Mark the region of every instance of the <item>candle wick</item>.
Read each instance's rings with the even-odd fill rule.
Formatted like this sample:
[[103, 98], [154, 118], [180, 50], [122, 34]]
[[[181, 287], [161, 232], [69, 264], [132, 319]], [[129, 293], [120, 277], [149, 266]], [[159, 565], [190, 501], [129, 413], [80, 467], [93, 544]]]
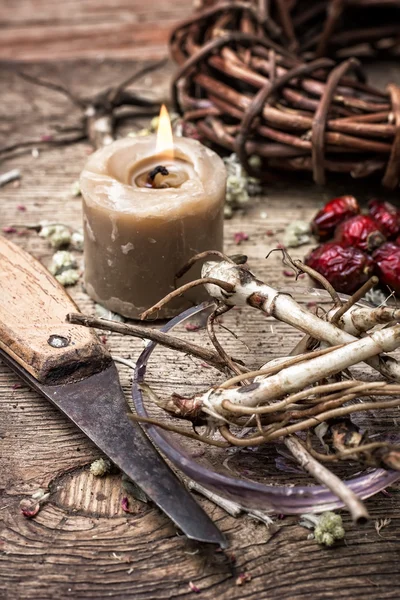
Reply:
[[147, 178], [151, 184], [154, 180], [157, 174], [160, 174], [164, 176], [168, 176], [169, 175], [169, 171], [168, 170], [165, 166], [159, 165], [158, 165], [148, 173], [148, 177]]

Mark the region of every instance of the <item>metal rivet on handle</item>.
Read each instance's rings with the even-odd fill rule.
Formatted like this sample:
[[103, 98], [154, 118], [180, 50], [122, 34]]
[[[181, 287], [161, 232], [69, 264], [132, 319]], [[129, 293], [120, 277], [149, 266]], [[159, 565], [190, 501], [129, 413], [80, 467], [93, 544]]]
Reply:
[[60, 348], [65, 347], [69, 345], [70, 341], [69, 339], [63, 336], [59, 335], [51, 335], [48, 340], [48, 344], [53, 347], [56, 348]]

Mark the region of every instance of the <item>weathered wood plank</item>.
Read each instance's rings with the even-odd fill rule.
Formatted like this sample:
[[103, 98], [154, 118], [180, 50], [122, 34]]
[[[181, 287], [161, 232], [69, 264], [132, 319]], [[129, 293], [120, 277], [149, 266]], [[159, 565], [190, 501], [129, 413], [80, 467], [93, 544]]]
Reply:
[[104, 57], [124, 59], [148, 59], [159, 58], [166, 55], [166, 45], [170, 31], [177, 22], [191, 13], [193, 4], [185, 0], [180, 0], [160, 6], [156, 1], [145, 5], [137, 0], [131, 3], [121, 0], [115, 2], [108, 0], [102, 2], [71, 0], [65, 3], [54, 3], [47, 0], [23, 0], [16, 2], [2, 1], [0, 8], [0, 60], [49, 61], [77, 58], [99, 58]]
[[[132, 500], [132, 514], [124, 514], [120, 500], [125, 494], [118, 474], [95, 480], [88, 470], [90, 462], [100, 454], [81, 433], [35, 393], [23, 386], [3, 364], [0, 370], [0, 599], [107, 598], [144, 600], [194, 597], [188, 586], [191, 580], [201, 589], [200, 597], [238, 600], [324, 598], [399, 598], [399, 492], [394, 489], [390, 498], [380, 494], [367, 502], [373, 521], [362, 529], [354, 529], [345, 514], [346, 540], [333, 549], [323, 549], [307, 538], [308, 531], [298, 526], [298, 519], [290, 517], [278, 522], [279, 531], [275, 534], [248, 518], [233, 519], [207, 500], [199, 500], [228, 537], [236, 562], [233, 566], [224, 555], [191, 543], [179, 536], [170, 522], [153, 507]], [[23, 225], [55, 220], [81, 227], [80, 199], [72, 197], [71, 184], [76, 180], [88, 152], [86, 144], [40, 152], [38, 159], [27, 153], [2, 164], [2, 171], [18, 166], [23, 174], [19, 188], [12, 184], [0, 189], [0, 227], [15, 223]], [[255, 200], [249, 212], [226, 223], [226, 252], [245, 251], [255, 272], [275, 285], [291, 285], [293, 280], [284, 276], [279, 256], [273, 255], [267, 262], [264, 257], [280, 240], [286, 224], [296, 218], [308, 219], [328, 195], [353, 188], [364, 201], [372, 191], [367, 187], [340, 185], [321, 191], [304, 182], [271, 186], [263, 198]], [[70, 104], [61, 97], [23, 82], [2, 70], [0, 80], [6, 117], [0, 123], [3, 142], [48, 133], [49, 123], [59, 123], [64, 115], [73, 120]], [[33, 65], [31, 73], [68, 82], [85, 95], [131, 72], [132, 64], [81, 62], [69, 65]], [[238, 311], [231, 317], [242, 340], [252, 338], [252, 353], [242, 350], [256, 363], [276, 351], [268, 345], [269, 323], [262, 327], [259, 315], [244, 318]], [[162, 368], [164, 393], [191, 389], [187, 381], [195, 368], [166, 351]], [[34, 520], [26, 520], [19, 512], [19, 501], [41, 487], [50, 489], [51, 497]], [[106, 333], [107, 343], [113, 353], [135, 360], [143, 347], [142, 341]], [[32, 232], [10, 238], [47, 264], [53, 251]], [[94, 314], [94, 307], [79, 284], [69, 291], [82, 311]], [[154, 76], [151, 86], [159, 95], [166, 95], [170, 70]], [[242, 587], [235, 585], [235, 575], [249, 571], [253, 580]], [[121, 382], [129, 399], [130, 371], [120, 367]], [[231, 352], [242, 347], [225, 332], [219, 332]], [[375, 519], [392, 518], [379, 537], [374, 527]], [[236, 231], [245, 231], [250, 238], [238, 248], [233, 240]], [[373, 426], [393, 426], [390, 416], [379, 421], [375, 417]], [[198, 372], [200, 383], [210, 378], [209, 370]], [[301, 258], [308, 248], [303, 246], [292, 253]], [[200, 341], [202, 333], [187, 334]], [[280, 481], [288, 476], [281, 472]]]

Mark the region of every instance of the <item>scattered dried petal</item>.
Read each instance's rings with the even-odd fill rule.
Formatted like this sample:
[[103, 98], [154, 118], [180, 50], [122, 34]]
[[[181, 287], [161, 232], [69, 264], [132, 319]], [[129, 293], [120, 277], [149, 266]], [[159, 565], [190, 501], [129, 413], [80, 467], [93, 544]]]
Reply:
[[295, 275], [295, 273], [293, 271], [289, 270], [283, 270], [283, 275], [286, 277], [294, 277]]
[[33, 498], [25, 498], [21, 501], [19, 506], [22, 513], [26, 518], [32, 518], [38, 514], [41, 505], [49, 498], [50, 494], [44, 490], [39, 490], [39, 493], [34, 494]]
[[26, 518], [32, 518], [37, 515], [40, 509], [40, 503], [37, 501], [30, 498], [28, 499], [22, 499], [19, 506], [22, 513]]
[[2, 232], [6, 234], [12, 234], [17, 232], [17, 229], [15, 227], [11, 226], [6, 226], [2, 228]]
[[189, 589], [193, 592], [198, 593], [200, 592], [200, 588], [191, 581], [189, 581], [189, 585], [188, 583]]
[[132, 514], [135, 512], [131, 510], [129, 501], [128, 497], [123, 497], [121, 501], [121, 506], [122, 510], [126, 513]]
[[249, 238], [249, 236], [244, 232], [236, 232], [234, 235], [234, 241], [236, 245], [240, 245], [243, 241], [247, 241]]
[[190, 323], [185, 324], [185, 329], [188, 331], [197, 331], [202, 328], [201, 327], [201, 326], [197, 324], [188, 322]]
[[252, 577], [250, 573], [248, 572], [244, 572], [239, 575], [235, 581], [236, 585], [240, 586], [250, 581], [251, 581]]
[[18, 211], [25, 212], [27, 210], [26, 206], [22, 204], [18, 204], [17, 207], [16, 207]]

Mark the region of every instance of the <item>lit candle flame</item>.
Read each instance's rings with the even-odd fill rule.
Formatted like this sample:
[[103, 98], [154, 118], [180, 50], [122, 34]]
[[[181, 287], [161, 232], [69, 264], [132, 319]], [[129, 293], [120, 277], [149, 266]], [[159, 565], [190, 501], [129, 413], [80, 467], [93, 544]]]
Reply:
[[161, 153], [171, 159], [174, 157], [173, 140], [172, 130], [170, 118], [167, 109], [163, 104], [160, 111], [159, 122], [157, 131], [156, 150], [157, 154]]

